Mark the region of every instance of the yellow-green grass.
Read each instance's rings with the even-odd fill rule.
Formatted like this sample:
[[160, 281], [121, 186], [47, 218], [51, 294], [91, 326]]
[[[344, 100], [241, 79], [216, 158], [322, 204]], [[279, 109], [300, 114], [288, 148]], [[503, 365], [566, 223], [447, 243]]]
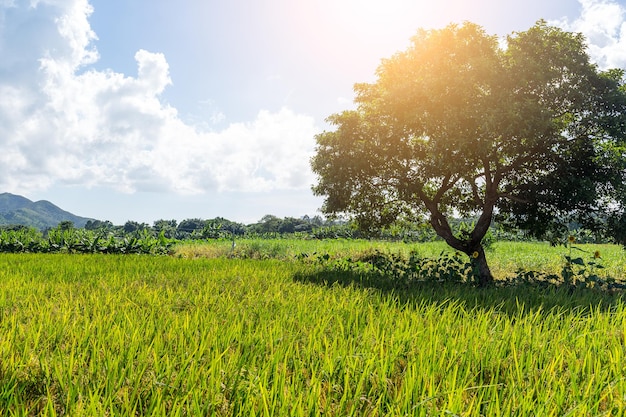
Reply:
[[[422, 243], [387, 242], [363, 240], [333, 239], [323, 240], [285, 239], [236, 239], [234, 249], [230, 240], [199, 241], [181, 243], [174, 248], [174, 256], [190, 258], [242, 257], [246, 258], [291, 260], [302, 254], [329, 254], [335, 257], [354, 257], [367, 251], [378, 250], [388, 253], [398, 253], [407, 256], [413, 250], [423, 257], [437, 258], [442, 254], [452, 254], [456, 251], [442, 241]], [[533, 242], [496, 242], [487, 250], [487, 258], [493, 274], [497, 278], [502, 279], [514, 277], [519, 270], [531, 270], [544, 272], [550, 274], [560, 274], [564, 264], [566, 255], [583, 258], [586, 264], [592, 260], [605, 268], [594, 271], [597, 275], [622, 280], [626, 279], [626, 252], [620, 245], [602, 244], [574, 244], [571, 249], [564, 246], [551, 246], [547, 243]], [[600, 253], [601, 259], [593, 259], [596, 251]]]
[[[492, 267], [494, 275], [498, 277], [513, 276], [518, 269], [532, 270], [555, 274], [560, 274], [565, 261], [565, 256], [571, 256], [572, 258], [581, 257], [587, 265], [591, 261], [602, 265], [603, 269], [593, 271], [600, 276], [609, 276], [616, 279], [622, 280], [626, 279], [626, 252], [621, 245], [603, 244], [575, 244], [570, 248], [562, 246], [551, 246], [547, 243], [507, 242], [496, 242], [493, 246], [493, 250], [487, 253], [488, 259]], [[596, 252], [600, 255], [600, 259], [593, 258]]]
[[511, 287], [478, 289], [459, 285], [425, 285], [401, 292], [314, 284], [322, 271], [315, 265], [274, 260], [196, 259], [126, 255], [71, 255], [1, 254], [0, 259], [0, 415], [24, 415], [279, 416], [404, 416], [451, 415], [474, 416], [558, 416], [621, 415], [626, 408], [625, 346], [626, 310], [621, 295], [524, 287], [523, 292]]

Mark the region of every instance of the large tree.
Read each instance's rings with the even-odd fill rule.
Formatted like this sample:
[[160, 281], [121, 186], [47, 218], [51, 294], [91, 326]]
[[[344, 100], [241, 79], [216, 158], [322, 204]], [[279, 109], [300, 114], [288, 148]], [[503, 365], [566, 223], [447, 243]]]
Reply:
[[[317, 149], [311, 163], [319, 182], [313, 188], [315, 194], [325, 196], [323, 211], [328, 214], [351, 213], [363, 229], [377, 228], [402, 217], [415, 219], [426, 215], [437, 234], [451, 246], [469, 256], [481, 285], [493, 281], [481, 242], [497, 213], [539, 235], [559, 222], [576, 220], [585, 224], [597, 225], [598, 213], [612, 213], [618, 220], [623, 212], [619, 196], [624, 173], [624, 144], [626, 128], [626, 93], [621, 70], [601, 71], [590, 61], [583, 36], [558, 29], [541, 21], [527, 31], [514, 33], [501, 42], [474, 24], [452, 25], [440, 30], [420, 30], [407, 50], [381, 62], [375, 83], [355, 84], [355, 109], [332, 115], [326, 120], [337, 129], [316, 135]], [[449, 215], [475, 215], [477, 219], [471, 232], [455, 236], [448, 221]]]

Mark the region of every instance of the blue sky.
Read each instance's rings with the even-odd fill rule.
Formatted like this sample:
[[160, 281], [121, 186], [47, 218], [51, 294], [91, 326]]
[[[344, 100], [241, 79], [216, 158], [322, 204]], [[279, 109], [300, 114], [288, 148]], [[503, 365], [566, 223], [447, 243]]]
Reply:
[[314, 135], [326, 128], [324, 118], [351, 105], [353, 83], [373, 80], [379, 60], [405, 48], [417, 28], [435, 28], [468, 20], [482, 25], [490, 34], [503, 35], [528, 28], [541, 18], [588, 36], [592, 58], [602, 67], [626, 67], [626, 1], [605, 0], [444, 0], [434, 1], [384, 0], [233, 0], [229, 1], [103, 0], [0, 0], [0, 192], [13, 192], [35, 200], [46, 199], [76, 214], [122, 224], [128, 220], [151, 223], [158, 219], [210, 218], [220, 216], [250, 224], [266, 214], [295, 217], [318, 214], [322, 199], [313, 197], [310, 188], [315, 179], [307, 164], [314, 151]]

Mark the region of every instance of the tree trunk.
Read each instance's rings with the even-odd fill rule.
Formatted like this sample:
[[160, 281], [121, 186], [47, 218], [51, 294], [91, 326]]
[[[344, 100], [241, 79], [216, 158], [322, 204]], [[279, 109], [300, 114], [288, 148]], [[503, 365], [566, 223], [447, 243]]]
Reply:
[[470, 262], [472, 266], [472, 271], [476, 278], [478, 286], [486, 286], [493, 283], [494, 279], [492, 275], [489, 267], [487, 261], [484, 249], [481, 244], [479, 247], [469, 255], [470, 257]]
[[446, 217], [437, 209], [436, 205], [432, 204], [428, 208], [431, 213], [430, 222], [439, 237], [444, 239], [449, 246], [464, 253], [470, 257], [470, 263], [472, 266], [472, 271], [475, 275], [476, 281], [479, 286], [486, 286], [493, 283], [494, 279], [488, 265], [484, 249], [481, 242], [487, 231], [491, 221], [492, 211], [492, 206], [487, 206], [488, 210], [484, 211], [471, 234], [471, 239], [460, 239], [454, 236]]

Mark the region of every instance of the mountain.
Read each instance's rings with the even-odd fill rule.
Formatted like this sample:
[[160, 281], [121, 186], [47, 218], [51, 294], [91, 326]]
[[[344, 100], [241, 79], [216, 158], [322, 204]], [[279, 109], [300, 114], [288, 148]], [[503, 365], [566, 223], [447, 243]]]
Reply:
[[60, 222], [67, 221], [73, 222], [76, 227], [80, 228], [84, 227], [87, 221], [94, 219], [77, 216], [62, 209], [48, 201], [43, 200], [34, 202], [22, 196], [6, 193], [0, 193], [0, 225], [22, 225], [31, 226], [40, 229], [52, 228], [57, 226]]

